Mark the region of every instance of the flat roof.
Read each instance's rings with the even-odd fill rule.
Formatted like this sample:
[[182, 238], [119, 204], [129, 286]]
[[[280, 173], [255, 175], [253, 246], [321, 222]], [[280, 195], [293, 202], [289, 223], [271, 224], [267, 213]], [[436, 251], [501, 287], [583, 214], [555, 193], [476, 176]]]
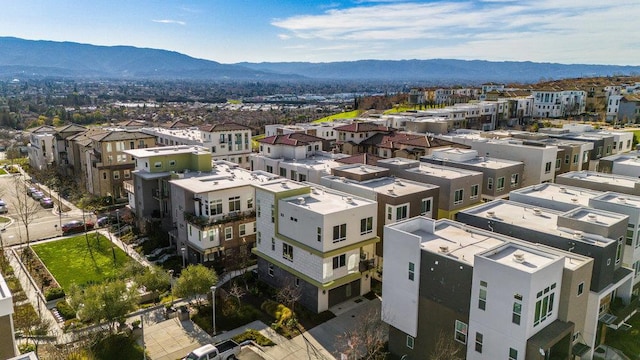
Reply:
[[529, 205], [501, 199], [482, 204], [475, 207], [462, 210], [461, 213], [469, 214], [485, 218], [489, 221], [509, 224], [513, 226], [537, 231], [557, 236], [602, 247], [616, 241], [596, 234], [591, 234], [576, 230], [558, 227], [558, 218], [564, 215], [564, 213], [549, 209], [536, 207]]
[[384, 172], [388, 172], [390, 170], [387, 168], [365, 164], [351, 164], [347, 165], [344, 165], [334, 169], [344, 172], [356, 175], [364, 175], [374, 173]]
[[507, 168], [522, 164], [522, 162], [485, 156], [478, 156], [477, 150], [469, 149], [447, 148], [448, 149], [436, 150], [433, 151], [432, 155], [421, 157], [424, 158], [454, 163], [464, 164], [480, 168], [500, 169]]
[[321, 214], [328, 214], [342, 211], [346, 209], [351, 209], [374, 205], [378, 204], [374, 201], [320, 186], [310, 188], [310, 192], [302, 195], [282, 199], [292, 205], [303, 208]]
[[532, 273], [551, 264], [560, 258], [559, 254], [547, 253], [515, 243], [509, 243], [499, 248], [478, 255], [496, 262], [519, 270], [525, 272]]
[[616, 192], [607, 192], [593, 198], [593, 200], [602, 201], [612, 203], [616, 203], [616, 204], [640, 209], [640, 196], [633, 195], [620, 193]]
[[309, 188], [309, 186], [305, 184], [283, 178], [279, 178], [273, 181], [265, 183], [253, 183], [256, 187], [270, 192], [277, 193], [293, 190], [305, 188]]
[[431, 164], [427, 163], [420, 163], [419, 167], [413, 168], [405, 169], [405, 171], [430, 176], [447, 179], [454, 179], [467, 177], [481, 175], [479, 176], [483, 176], [481, 172], [440, 165]]
[[171, 180], [170, 183], [180, 187], [196, 194], [205, 193], [237, 187], [248, 186], [257, 183], [266, 182], [278, 178], [276, 175], [263, 172], [251, 171], [241, 168], [234, 164], [223, 161], [215, 161], [211, 172], [203, 173], [195, 172], [191, 172], [183, 174], [184, 178]]
[[628, 218], [626, 215], [608, 211], [590, 208], [580, 207], [575, 209], [568, 211], [563, 214], [564, 217], [570, 218], [586, 223], [593, 223], [601, 225], [609, 226], [615, 224]]
[[409, 195], [414, 193], [437, 188], [437, 185], [430, 184], [392, 177], [383, 177], [362, 181], [358, 181], [332, 175], [322, 178], [329, 181], [346, 183], [352, 186], [366, 188], [379, 193], [384, 193], [384, 194], [392, 197]]
[[569, 204], [574, 204], [577, 206], [589, 206], [589, 199], [601, 195], [603, 192], [553, 183], [544, 183], [542, 184], [533, 185], [520, 189], [514, 190], [510, 193], [515, 193], [537, 198], [556, 201]]
[[640, 179], [632, 177], [613, 174], [608, 174], [592, 171], [574, 171], [561, 174], [556, 176], [559, 177], [597, 183], [614, 185], [632, 189], [635, 189], [636, 184], [640, 183]]
[[149, 148], [124, 150], [123, 152], [133, 156], [137, 158], [146, 158], [156, 156], [166, 155], [171, 154], [181, 154], [192, 153], [197, 155], [204, 154], [212, 154], [205, 148], [200, 146], [188, 145], [178, 145], [176, 146], [162, 146]]

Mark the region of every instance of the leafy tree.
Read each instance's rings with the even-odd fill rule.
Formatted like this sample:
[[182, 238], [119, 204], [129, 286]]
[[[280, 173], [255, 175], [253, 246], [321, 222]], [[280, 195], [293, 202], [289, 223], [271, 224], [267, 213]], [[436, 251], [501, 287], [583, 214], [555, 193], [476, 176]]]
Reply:
[[177, 297], [190, 298], [196, 298], [196, 302], [200, 305], [201, 300], [200, 295], [206, 294], [210, 291], [210, 287], [218, 282], [217, 274], [212, 270], [200, 264], [196, 265], [190, 265], [185, 269], [182, 272], [173, 289], [174, 295]]
[[116, 324], [130, 312], [135, 309], [139, 295], [135, 287], [128, 288], [124, 281], [120, 280], [116, 280], [108, 283], [95, 285], [87, 287], [82, 291], [77, 287], [73, 287], [71, 295], [72, 300], [71, 305], [76, 307], [78, 317], [82, 320], [86, 320], [96, 322], [105, 321], [108, 323], [110, 332], [114, 333], [116, 328]]
[[135, 282], [139, 285], [144, 286], [146, 290], [151, 292], [156, 293], [163, 291], [169, 288], [170, 284], [170, 275], [161, 268], [157, 267], [151, 268], [145, 268], [143, 272], [135, 277]]

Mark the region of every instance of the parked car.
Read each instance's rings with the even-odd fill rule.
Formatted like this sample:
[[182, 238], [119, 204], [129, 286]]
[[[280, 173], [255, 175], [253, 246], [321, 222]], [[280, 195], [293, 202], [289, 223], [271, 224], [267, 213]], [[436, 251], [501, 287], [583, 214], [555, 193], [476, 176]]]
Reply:
[[33, 192], [39, 191], [34, 187], [27, 187], [27, 195], [31, 196]]
[[[76, 220], [63, 224], [62, 225], [62, 231], [64, 235], [73, 233], [82, 232], [85, 230], [85, 222], [80, 220]], [[94, 224], [90, 222], [86, 222], [86, 230], [88, 230], [93, 229], [94, 225]]]
[[242, 347], [238, 343], [231, 339], [230, 339], [215, 345], [208, 344], [194, 350], [182, 359], [184, 360], [229, 360], [236, 359]]
[[39, 200], [40, 204], [43, 208], [52, 208], [54, 207], [54, 203], [52, 199], [48, 197], [44, 197]]
[[31, 196], [33, 199], [38, 201], [46, 196], [44, 194], [42, 191], [36, 191], [32, 193]]
[[116, 219], [109, 216], [106, 216], [98, 218], [96, 225], [98, 227], [103, 227], [116, 223]]
[[5, 202], [1, 199], [0, 200], [0, 213], [6, 213], [8, 212], [8, 208]]

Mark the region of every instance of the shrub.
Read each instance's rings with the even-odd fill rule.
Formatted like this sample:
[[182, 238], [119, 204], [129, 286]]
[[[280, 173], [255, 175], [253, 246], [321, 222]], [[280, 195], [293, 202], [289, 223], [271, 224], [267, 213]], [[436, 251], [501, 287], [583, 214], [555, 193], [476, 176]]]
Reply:
[[289, 308], [284, 305], [271, 300], [267, 300], [261, 305], [261, 309], [276, 319], [276, 322], [281, 325], [292, 317], [293, 313]]
[[60, 315], [66, 320], [75, 318], [76, 317], [76, 313], [67, 302], [63, 300], [64, 301], [59, 301], [56, 305], [56, 307]]
[[52, 288], [48, 289], [45, 293], [45, 297], [46, 301], [51, 301], [51, 300], [63, 298], [65, 295], [65, 293], [63, 289], [59, 287], [55, 287], [57, 288]]
[[36, 350], [35, 345], [36, 344], [28, 343], [18, 344], [18, 348], [21, 354], [22, 354], [35, 351]]
[[253, 341], [260, 346], [273, 346], [276, 344], [272, 340], [266, 337], [256, 330], [250, 329], [232, 338], [239, 343], [249, 340]]

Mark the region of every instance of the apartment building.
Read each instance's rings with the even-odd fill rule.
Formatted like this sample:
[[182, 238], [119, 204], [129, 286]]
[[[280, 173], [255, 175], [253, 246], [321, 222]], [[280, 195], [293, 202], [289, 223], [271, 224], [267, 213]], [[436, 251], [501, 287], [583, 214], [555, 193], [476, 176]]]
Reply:
[[580, 332], [587, 345], [593, 350], [605, 336], [606, 330], [600, 329], [603, 324], [616, 328], [629, 318], [619, 317], [619, 304], [630, 305], [634, 273], [628, 268], [622, 266], [624, 243], [628, 220], [628, 216], [602, 210], [580, 207], [564, 212], [541, 208], [535, 208], [525, 204], [502, 200], [497, 200], [474, 208], [461, 211], [458, 215], [458, 221], [534, 243], [538, 243], [590, 257], [593, 259], [593, 271], [590, 283], [583, 284], [583, 288], [589, 286], [587, 306], [585, 310], [584, 329]]
[[55, 147], [54, 147], [56, 131], [52, 126], [44, 125], [31, 130], [29, 134], [28, 154], [30, 167], [37, 170], [44, 170], [51, 166], [54, 164], [55, 158]]
[[521, 187], [524, 168], [523, 162], [492, 158], [488, 158], [479, 156], [476, 150], [468, 149], [448, 148], [433, 151], [431, 155], [421, 157], [420, 161], [432, 164], [477, 171], [483, 174], [483, 186], [481, 190], [481, 200], [488, 201], [499, 198], [508, 198], [509, 192]]
[[457, 168], [424, 163], [414, 160], [399, 158], [386, 159], [379, 160], [377, 165], [389, 169], [391, 175], [397, 177], [427, 184], [432, 184], [439, 187], [438, 211], [437, 218], [454, 218], [456, 213], [462, 209], [476, 204], [481, 202], [481, 190], [483, 186], [483, 173], [475, 171]]
[[612, 174], [608, 174], [592, 171], [580, 171], [578, 172], [571, 172], [559, 175], [556, 179], [556, 183], [560, 184], [590, 189], [600, 191], [612, 191], [632, 195], [640, 195], [640, 180], [638, 177], [634, 177]]
[[540, 118], [558, 118], [578, 115], [584, 113], [586, 108], [586, 104], [587, 92], [579, 90], [563, 90], [546, 89], [542, 90], [533, 90], [532, 94], [534, 98], [534, 116]]
[[631, 177], [640, 177], [640, 150], [631, 151], [631, 152], [613, 155], [601, 158], [599, 162], [598, 171], [600, 172]]
[[166, 230], [174, 228], [174, 220], [172, 216], [171, 195], [169, 182], [172, 178], [184, 176], [190, 173], [206, 173], [212, 170], [211, 154], [206, 148], [186, 145], [173, 145], [175, 146], [158, 147], [124, 150], [124, 153], [133, 158], [135, 167], [132, 173], [132, 178], [124, 181], [124, 187], [129, 200], [129, 206], [136, 216], [139, 228], [144, 232], [153, 223], [158, 222], [161, 227]]
[[277, 178], [277, 176], [261, 172], [251, 172], [233, 163], [219, 160], [214, 162], [210, 172], [198, 174], [191, 173], [181, 174], [172, 174], [172, 178], [169, 182], [172, 207], [172, 214], [175, 224], [174, 234], [178, 250], [186, 249], [183, 253], [186, 263], [202, 263], [212, 265], [223, 265], [227, 270], [245, 266], [251, 250], [255, 246], [256, 232], [256, 209], [254, 184], [268, 181]]
[[376, 257], [373, 264], [377, 269], [382, 269], [383, 244], [384, 240], [383, 235], [383, 226], [417, 216], [436, 217], [439, 200], [439, 186], [389, 176], [391, 171], [386, 168], [367, 165], [346, 165], [332, 169], [332, 175], [321, 178], [320, 184], [329, 188], [369, 199], [377, 202], [377, 233], [380, 234], [381, 242], [376, 245]]
[[588, 307], [584, 284], [590, 282], [593, 259], [539, 244], [529, 243], [504, 235], [445, 219], [435, 221], [422, 216], [385, 226], [385, 238], [394, 240], [385, 242], [384, 253], [386, 258], [383, 279], [382, 319], [389, 324], [389, 351], [398, 358], [411, 359], [423, 359], [434, 352], [441, 341], [450, 341], [462, 349], [466, 359], [568, 359], [571, 354], [588, 352], [579, 335], [584, 326], [584, 309]]
[[637, 123], [640, 118], [640, 94], [637, 93], [633, 94], [629, 94], [625, 95], [620, 99], [620, 103], [618, 111], [618, 121], [621, 123], [630, 124]]
[[5, 339], [0, 344], [0, 358], [10, 358], [19, 354], [14, 334], [15, 332], [13, 318], [14, 309], [13, 302], [13, 297], [3, 276], [0, 273], [0, 338]]
[[275, 124], [265, 125], [265, 137], [269, 137], [277, 135], [282, 135], [299, 132], [318, 137], [324, 139], [322, 149], [324, 151], [330, 151], [333, 147], [337, 139], [337, 131], [333, 130], [337, 126], [341, 126], [341, 123], [331, 122], [326, 122], [324, 123], [301, 123], [293, 125]]
[[375, 253], [375, 244], [381, 240], [377, 235], [377, 205], [375, 201], [318, 186], [312, 186], [284, 179], [263, 183], [255, 183], [257, 235], [256, 246], [252, 252], [258, 256], [258, 275], [260, 279], [275, 287], [295, 286], [300, 288], [301, 297], [299, 303], [314, 312], [322, 312], [337, 304], [370, 292], [370, 274], [373, 270], [369, 265]]
[[74, 171], [74, 166], [73, 152], [71, 149], [71, 145], [68, 139], [70, 137], [86, 131], [88, 128], [74, 124], [56, 128], [55, 141], [53, 145], [55, 150], [54, 155], [55, 163], [57, 170], [61, 175], [72, 176]]

